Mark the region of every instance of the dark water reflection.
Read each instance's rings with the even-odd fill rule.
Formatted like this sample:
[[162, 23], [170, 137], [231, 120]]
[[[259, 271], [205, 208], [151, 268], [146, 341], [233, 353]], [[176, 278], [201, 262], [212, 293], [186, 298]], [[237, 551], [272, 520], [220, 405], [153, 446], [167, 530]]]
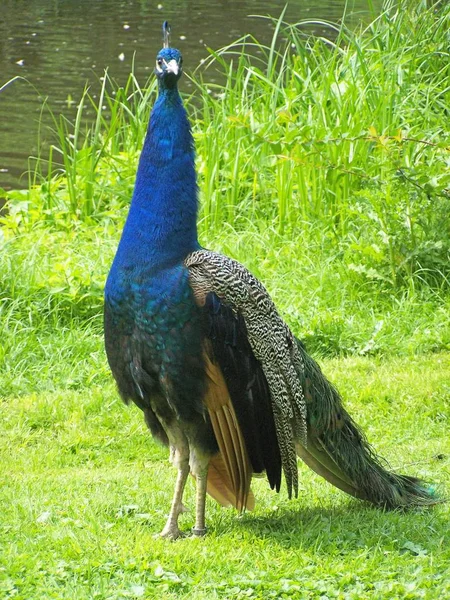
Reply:
[[[113, 78], [121, 84], [125, 83], [134, 59], [136, 76], [142, 84], [153, 68], [155, 55], [161, 44], [161, 23], [167, 18], [173, 25], [173, 45], [178, 45], [185, 55], [185, 69], [194, 68], [207, 53], [205, 46], [219, 48], [247, 33], [254, 34], [261, 42], [269, 42], [272, 30], [269, 21], [248, 16], [258, 14], [278, 17], [287, 0], [248, 0], [244, 1], [222, 0], [161, 0], [154, 2], [147, 0], [0, 0], [0, 86], [15, 76], [25, 77], [30, 83], [20, 80], [14, 82], [0, 93], [0, 188], [26, 187], [27, 156], [36, 155], [38, 148], [38, 124], [43, 104], [43, 98], [47, 98], [54, 113], [72, 114], [71, 99], [78, 100], [86, 82], [97, 82], [106, 67]], [[342, 18], [346, 0], [290, 0], [285, 19], [292, 22], [307, 18], [337, 21]], [[349, 2], [349, 10], [353, 15], [347, 21], [353, 23], [368, 17], [370, 3], [379, 8], [382, 1], [354, 0]], [[51, 122], [47, 115], [43, 122]]]

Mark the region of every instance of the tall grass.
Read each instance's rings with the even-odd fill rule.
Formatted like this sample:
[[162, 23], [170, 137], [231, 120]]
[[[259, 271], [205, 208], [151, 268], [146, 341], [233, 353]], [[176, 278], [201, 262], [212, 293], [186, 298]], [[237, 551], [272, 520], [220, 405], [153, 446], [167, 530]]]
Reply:
[[[85, 221], [91, 219], [97, 220], [103, 216], [103, 210], [115, 207], [115, 202], [110, 199], [117, 196], [117, 190], [106, 185], [103, 175], [107, 170], [110, 176], [132, 176], [126, 170], [128, 162], [134, 168], [145, 134], [145, 123], [148, 118], [150, 99], [155, 92], [156, 81], [149, 81], [146, 88], [140, 86], [132, 72], [124, 87], [118, 87], [106, 72], [101, 79], [98, 94], [92, 95], [87, 87], [83, 90], [73, 122], [62, 114], [57, 116], [47, 107], [53, 120], [54, 141], [51, 145], [46, 156], [39, 155], [35, 160], [33, 183], [43, 195], [44, 206], [49, 212], [62, 207], [68, 218]], [[120, 202], [125, 203], [130, 199], [128, 193]]]
[[[203, 214], [206, 228], [217, 229], [229, 219], [245, 228], [247, 220], [273, 223], [281, 234], [315, 236], [319, 225], [323, 236], [344, 253], [353, 270], [369, 278], [383, 279], [394, 288], [415, 279], [448, 277], [449, 251], [445, 233], [450, 233], [450, 175], [449, 170], [450, 134], [448, 108], [450, 97], [450, 69], [448, 35], [450, 19], [448, 7], [439, 14], [421, 4], [404, 2], [390, 6], [362, 32], [354, 33], [341, 26], [333, 43], [324, 38], [306, 37], [302, 32], [309, 22], [287, 25], [276, 24], [275, 33], [280, 38], [267, 49], [248, 37], [241, 42], [242, 50], [233, 46], [213, 55], [211, 61], [227, 70], [226, 84], [211, 86], [213, 94], [204, 94], [204, 85], [199, 85], [203, 106], [196, 111], [197, 139], [206, 198]], [[252, 58], [255, 47], [261, 55]], [[236, 172], [240, 183], [236, 192]]]
[[[268, 286], [293, 328], [321, 352], [416, 352], [450, 347], [449, 287], [450, 267], [450, 67], [449, 53], [450, 5], [426, 9], [426, 2], [386, 2], [384, 12], [365, 28], [355, 32], [328, 23], [330, 36], [312, 37], [309, 20], [287, 25], [282, 18], [273, 22], [274, 36], [268, 47], [248, 36], [211, 55], [190, 77], [196, 91], [185, 99], [195, 135], [201, 200], [200, 241], [244, 261]], [[156, 91], [154, 78], [141, 86], [133, 73], [124, 87], [117, 86], [105, 73], [97, 100], [86, 89], [80, 99], [75, 120], [55, 116], [55, 139], [47, 156], [39, 155], [30, 189], [8, 193], [9, 213], [3, 216], [0, 231], [0, 311], [11, 332], [28, 324], [41, 327], [101, 326], [102, 288], [132, 193], [137, 160]], [[207, 84], [209, 69], [221, 71], [221, 83]]]

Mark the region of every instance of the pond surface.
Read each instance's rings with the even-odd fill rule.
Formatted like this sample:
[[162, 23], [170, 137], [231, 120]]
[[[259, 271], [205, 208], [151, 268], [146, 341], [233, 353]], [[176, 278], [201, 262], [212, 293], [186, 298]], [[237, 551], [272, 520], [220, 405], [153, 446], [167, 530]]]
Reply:
[[[108, 66], [110, 76], [123, 85], [131, 70], [133, 59], [137, 78], [143, 84], [154, 67], [154, 58], [161, 45], [161, 25], [165, 18], [172, 24], [172, 44], [183, 51], [185, 70], [194, 69], [207, 54], [206, 46], [217, 49], [248, 33], [255, 35], [262, 42], [270, 42], [272, 32], [270, 21], [250, 15], [270, 15], [278, 18], [287, 0], [176, 0], [128, 0], [0, 0], [0, 87], [15, 76], [26, 78], [15, 81], [0, 92], [0, 187], [7, 189], [27, 186], [28, 157], [37, 154], [39, 142], [38, 125], [42, 111], [44, 125], [41, 129], [45, 138], [49, 135], [47, 126], [52, 122], [43, 106], [45, 97], [54, 113], [72, 115], [86, 83], [96, 83]], [[343, 17], [346, 0], [290, 0], [285, 17], [290, 23], [305, 19], [337, 21]], [[354, 23], [368, 18], [370, 4], [379, 9], [382, 0], [349, 0], [347, 23]]]

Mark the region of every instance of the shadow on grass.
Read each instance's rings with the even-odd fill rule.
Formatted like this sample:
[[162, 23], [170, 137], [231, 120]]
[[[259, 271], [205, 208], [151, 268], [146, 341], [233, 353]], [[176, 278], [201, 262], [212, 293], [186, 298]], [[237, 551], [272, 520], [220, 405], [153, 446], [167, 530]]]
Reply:
[[[264, 539], [270, 538], [273, 542], [285, 548], [303, 547], [326, 553], [378, 547], [385, 550], [415, 553], [435, 551], [446, 548], [450, 543], [450, 531], [448, 527], [448, 515], [444, 504], [419, 509], [387, 511], [382, 510], [351, 500], [346, 504], [338, 507], [303, 507], [299, 509], [294, 506], [290, 510], [288, 506], [269, 514], [261, 515], [244, 514], [242, 518], [235, 521], [235, 530], [245, 529], [246, 533]], [[218, 527], [216, 534], [221, 535]]]

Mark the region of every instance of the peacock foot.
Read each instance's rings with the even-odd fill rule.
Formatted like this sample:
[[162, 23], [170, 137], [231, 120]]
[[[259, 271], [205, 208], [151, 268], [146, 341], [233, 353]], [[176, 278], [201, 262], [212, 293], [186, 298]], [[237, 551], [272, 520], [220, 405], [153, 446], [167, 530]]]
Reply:
[[181, 537], [183, 537], [183, 533], [179, 528], [177, 524], [173, 523], [167, 523], [159, 535], [159, 537], [165, 538], [173, 541]]

